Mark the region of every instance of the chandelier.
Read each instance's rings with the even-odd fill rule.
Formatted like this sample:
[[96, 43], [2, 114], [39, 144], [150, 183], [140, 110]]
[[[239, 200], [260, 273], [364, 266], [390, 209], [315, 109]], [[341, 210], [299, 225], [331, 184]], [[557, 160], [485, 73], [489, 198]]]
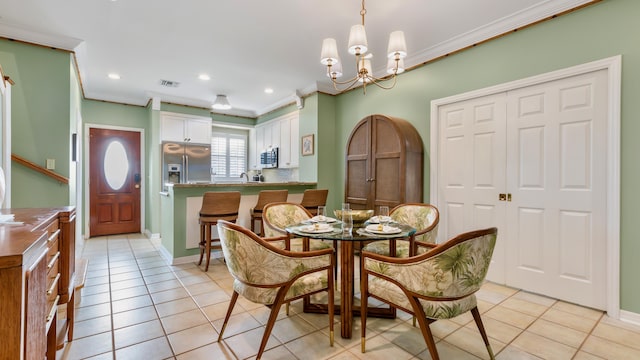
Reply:
[[[327, 38], [323, 40], [321, 55], [321, 64], [326, 65], [327, 69], [327, 75], [332, 81], [334, 88], [340, 92], [348, 90], [359, 84], [362, 84], [364, 93], [366, 94], [366, 85], [370, 83], [387, 90], [393, 88], [396, 83], [396, 76], [404, 71], [404, 59], [407, 55], [404, 35], [403, 31], [394, 31], [390, 35], [387, 52], [387, 76], [379, 78], [373, 76], [371, 62], [372, 54], [367, 52], [368, 48], [365, 30], [365, 16], [366, 12], [364, 0], [362, 0], [362, 5], [360, 13], [361, 17], [361, 24], [353, 25], [350, 31], [348, 47], [348, 52], [355, 56], [356, 66], [356, 73], [354, 77], [345, 81], [336, 80], [343, 75], [342, 70], [341, 61], [338, 54], [336, 40], [332, 38]], [[388, 80], [394, 80], [391, 84], [382, 83]], [[340, 90], [339, 86], [347, 85]]]

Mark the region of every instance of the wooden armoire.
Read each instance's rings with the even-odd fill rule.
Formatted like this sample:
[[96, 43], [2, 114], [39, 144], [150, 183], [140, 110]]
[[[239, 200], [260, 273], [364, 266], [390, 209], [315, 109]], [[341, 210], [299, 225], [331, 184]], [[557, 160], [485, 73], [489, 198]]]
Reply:
[[390, 209], [401, 203], [423, 202], [423, 166], [424, 160], [422, 139], [412, 124], [405, 120], [381, 115], [371, 115], [362, 119], [354, 128], [349, 137], [346, 149], [345, 194], [345, 202], [349, 202], [352, 209], [374, 209], [377, 213], [379, 206], [387, 205]]

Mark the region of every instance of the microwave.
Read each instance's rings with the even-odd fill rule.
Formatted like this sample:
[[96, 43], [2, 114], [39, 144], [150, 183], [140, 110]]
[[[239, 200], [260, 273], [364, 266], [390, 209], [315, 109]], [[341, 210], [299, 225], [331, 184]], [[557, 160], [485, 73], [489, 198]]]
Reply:
[[261, 168], [278, 168], [278, 148], [270, 148], [260, 154], [260, 162]]

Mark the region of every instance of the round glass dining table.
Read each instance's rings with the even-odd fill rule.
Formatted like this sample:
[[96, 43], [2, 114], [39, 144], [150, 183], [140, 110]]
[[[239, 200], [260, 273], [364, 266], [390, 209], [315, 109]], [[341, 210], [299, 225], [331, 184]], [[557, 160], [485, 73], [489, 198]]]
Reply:
[[[315, 230], [313, 224], [304, 223], [293, 225], [286, 228], [287, 232], [297, 237], [337, 241], [340, 243], [338, 260], [339, 260], [340, 287], [341, 295], [340, 304], [341, 338], [352, 338], [353, 316], [360, 314], [360, 309], [353, 309], [354, 296], [355, 260], [354, 242], [381, 240], [390, 240], [390, 255], [395, 256], [395, 239], [405, 239], [413, 242], [416, 229], [407, 225], [393, 223], [388, 226], [399, 230], [384, 232], [373, 232], [365, 230], [366, 223], [361, 227], [355, 227], [350, 231], [343, 231], [341, 221], [328, 223], [328, 227]], [[367, 311], [369, 316], [385, 317], [390, 318], [395, 317], [395, 309], [369, 308]], [[320, 305], [311, 304], [309, 299], [305, 299], [304, 312], [326, 312], [326, 308]], [[308, 243], [303, 247], [308, 250]], [[414, 246], [411, 242], [410, 248]]]

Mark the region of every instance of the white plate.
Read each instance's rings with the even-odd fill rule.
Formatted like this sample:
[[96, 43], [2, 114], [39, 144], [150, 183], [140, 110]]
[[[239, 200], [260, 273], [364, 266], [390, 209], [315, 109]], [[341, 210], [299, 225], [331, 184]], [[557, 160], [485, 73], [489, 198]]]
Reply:
[[378, 225], [369, 225], [364, 229], [367, 231], [371, 233], [380, 234], [391, 234], [400, 233], [402, 230], [399, 228], [392, 227], [388, 226], [383, 227], [383, 229], [379, 231]]
[[324, 233], [331, 232], [334, 230], [332, 226], [324, 225], [326, 226], [321, 226], [317, 228], [314, 227], [316, 226], [311, 225], [309, 226], [304, 226], [298, 229], [300, 230], [300, 231], [308, 233]]
[[[315, 216], [310, 219], [306, 220], [305, 220], [301, 223], [306, 224], [314, 224], [321, 221], [318, 221], [318, 217], [316, 216]], [[338, 220], [327, 216], [324, 218], [324, 222], [328, 224], [332, 224]]]
[[376, 224], [380, 223], [381, 218], [387, 222], [391, 222], [392, 220], [390, 216], [383, 217], [379, 216], [372, 216], [368, 221], [369, 223]]
[[[329, 223], [333, 223], [337, 221], [337, 219], [329, 217], [325, 217], [324, 222]], [[309, 219], [309, 222], [313, 223], [317, 222], [321, 222], [318, 216], [314, 216], [313, 218]]]

